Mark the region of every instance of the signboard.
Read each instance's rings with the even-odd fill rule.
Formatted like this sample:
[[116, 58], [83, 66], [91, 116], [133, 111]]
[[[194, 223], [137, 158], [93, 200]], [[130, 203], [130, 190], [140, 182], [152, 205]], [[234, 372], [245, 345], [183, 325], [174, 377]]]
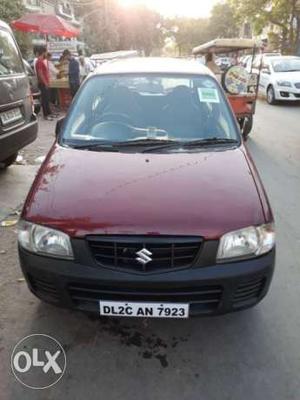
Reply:
[[233, 66], [228, 69], [225, 73], [223, 77], [222, 82], [226, 91], [231, 94], [235, 94], [235, 95], [243, 93], [247, 93], [248, 89], [249, 81], [250, 76], [246, 69], [240, 66]]
[[77, 53], [77, 42], [71, 41], [52, 41], [47, 43], [47, 48], [50, 53], [61, 53], [65, 50], [67, 49], [72, 53]]

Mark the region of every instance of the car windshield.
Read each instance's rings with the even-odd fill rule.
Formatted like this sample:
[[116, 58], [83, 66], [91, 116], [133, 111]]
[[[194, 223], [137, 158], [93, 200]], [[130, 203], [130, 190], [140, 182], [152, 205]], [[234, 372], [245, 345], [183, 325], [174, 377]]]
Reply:
[[297, 58], [272, 60], [272, 65], [275, 72], [287, 72], [300, 71], [300, 57]]
[[0, 76], [5, 75], [11, 75], [20, 73], [24, 72], [22, 61], [20, 57], [15, 43], [10, 33], [0, 29]]
[[239, 136], [233, 116], [216, 81], [209, 76], [169, 75], [148, 74], [138, 75], [124, 74], [120, 75], [95, 76], [87, 80], [74, 103], [65, 124], [62, 139], [63, 143], [72, 146], [82, 143], [90, 144], [121, 143], [130, 143], [141, 141], [186, 141], [195, 141], [211, 139], [220, 139], [224, 141], [239, 141]]

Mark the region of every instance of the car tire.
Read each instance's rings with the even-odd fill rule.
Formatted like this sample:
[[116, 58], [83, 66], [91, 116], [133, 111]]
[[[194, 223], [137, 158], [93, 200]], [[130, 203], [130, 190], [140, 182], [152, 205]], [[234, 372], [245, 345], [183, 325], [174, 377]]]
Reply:
[[17, 152], [6, 159], [0, 162], [0, 169], [5, 169], [7, 168], [16, 161], [18, 154], [18, 152]]
[[268, 104], [272, 105], [276, 104], [275, 92], [273, 86], [269, 86], [267, 90], [267, 100]]

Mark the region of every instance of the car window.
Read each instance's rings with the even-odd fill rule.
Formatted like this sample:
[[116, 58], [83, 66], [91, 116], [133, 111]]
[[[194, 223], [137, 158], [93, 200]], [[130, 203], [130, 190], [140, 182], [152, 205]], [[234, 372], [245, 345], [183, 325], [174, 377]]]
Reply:
[[9, 32], [0, 29], [0, 75], [11, 75], [20, 73], [24, 72], [22, 61], [19, 54], [17, 47], [13, 38]]
[[259, 69], [260, 68], [262, 56], [260, 55], [256, 55], [253, 63], [253, 67], [257, 69]]
[[73, 104], [65, 125], [63, 139], [90, 140], [126, 141], [140, 138], [157, 137], [184, 141], [189, 140], [213, 138], [238, 139], [236, 127], [232, 113], [217, 82], [209, 76], [163, 75], [154, 74], [140, 75], [126, 75], [95, 76], [85, 82], [77, 98]]
[[287, 72], [300, 71], [300, 56], [299, 58], [283, 59], [279, 59], [273, 60], [271, 61], [274, 72]]

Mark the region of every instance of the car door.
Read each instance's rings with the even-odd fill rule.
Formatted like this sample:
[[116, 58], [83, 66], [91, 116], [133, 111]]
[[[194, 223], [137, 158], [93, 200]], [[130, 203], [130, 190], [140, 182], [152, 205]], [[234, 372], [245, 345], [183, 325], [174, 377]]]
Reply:
[[259, 91], [264, 94], [266, 94], [268, 86], [269, 86], [271, 79], [271, 70], [270, 63], [267, 59], [263, 59], [262, 64], [261, 72], [260, 74], [260, 78]]

